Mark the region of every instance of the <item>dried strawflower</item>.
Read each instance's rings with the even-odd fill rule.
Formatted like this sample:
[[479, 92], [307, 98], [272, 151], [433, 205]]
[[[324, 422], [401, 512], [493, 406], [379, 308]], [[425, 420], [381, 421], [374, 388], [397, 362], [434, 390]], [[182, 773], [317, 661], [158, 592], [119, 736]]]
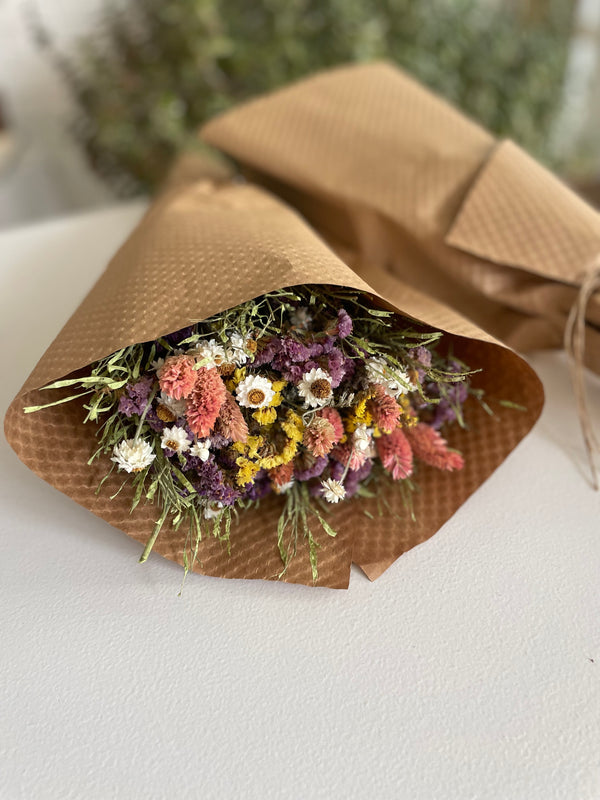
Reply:
[[332, 394], [331, 377], [326, 371], [320, 368], [314, 368], [302, 375], [302, 379], [298, 385], [298, 392], [308, 407], [315, 408], [326, 404], [329, 400]]
[[156, 457], [150, 444], [143, 440], [134, 438], [124, 440], [114, 446], [111, 460], [117, 464], [118, 468], [129, 473], [136, 473], [141, 471], [150, 466]]
[[329, 478], [321, 482], [322, 494], [325, 500], [330, 503], [337, 503], [345, 498], [346, 494], [346, 491], [344, 487], [339, 481]]

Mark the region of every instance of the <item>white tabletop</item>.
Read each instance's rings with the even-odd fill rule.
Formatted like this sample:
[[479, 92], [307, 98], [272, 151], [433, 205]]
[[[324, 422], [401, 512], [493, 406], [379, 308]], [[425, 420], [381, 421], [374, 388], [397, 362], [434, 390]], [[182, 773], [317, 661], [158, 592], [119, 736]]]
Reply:
[[[150, 799], [155, 798], [385, 798], [421, 800], [600, 798], [600, 499], [582, 478], [583, 452], [564, 357], [542, 353], [531, 359], [547, 387], [547, 408], [534, 431], [435, 537], [399, 559], [375, 584], [354, 569], [348, 591], [191, 576], [179, 598], [180, 568], [156, 556], [139, 566], [139, 545], [82, 509], [29, 472], [1, 440], [0, 529], [0, 798]], [[3, 412], [36, 361], [141, 214], [138, 204], [0, 234], [1, 408]], [[600, 417], [600, 380], [589, 376], [591, 401]]]

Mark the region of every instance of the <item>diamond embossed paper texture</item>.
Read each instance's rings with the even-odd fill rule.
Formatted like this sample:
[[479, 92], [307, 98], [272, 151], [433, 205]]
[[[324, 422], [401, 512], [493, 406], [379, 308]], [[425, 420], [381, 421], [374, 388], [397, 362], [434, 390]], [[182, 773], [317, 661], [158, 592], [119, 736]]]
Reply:
[[[109, 264], [106, 271], [48, 349], [9, 408], [5, 422], [6, 436], [22, 461], [44, 479], [101, 518], [143, 543], [150, 537], [158, 513], [154, 504], [141, 504], [130, 514], [132, 491], [126, 487], [111, 501], [122, 480], [114, 475], [95, 493], [106, 468], [97, 462], [86, 464], [96, 442], [92, 425], [82, 426], [84, 412], [77, 403], [66, 403], [25, 416], [22, 407], [44, 403], [39, 387], [77, 371], [125, 346], [153, 340], [257, 296], [284, 287], [312, 284], [350, 287], [374, 297], [383, 306], [447, 334], [458, 357], [480, 371], [473, 380], [493, 403], [494, 417], [473, 401], [468, 410], [468, 429], [453, 428], [449, 442], [464, 454], [465, 466], [461, 472], [441, 472], [424, 466], [414, 500], [415, 522], [410, 519], [394, 486], [385, 486], [387, 512], [378, 515], [376, 499], [359, 498], [331, 508], [330, 521], [338, 533], [334, 539], [315, 529], [320, 548], [318, 585], [346, 588], [352, 561], [374, 580], [404, 552], [430, 537], [488, 477], [532, 427], [541, 410], [544, 395], [539, 381], [527, 363], [483, 328], [521, 348], [557, 345], [586, 260], [600, 245], [598, 216], [511, 143], [501, 144], [393, 68], [381, 64], [333, 70], [243, 106], [210, 122], [201, 135], [237, 161], [249, 180], [243, 184], [208, 164], [180, 170]], [[273, 496], [256, 509], [240, 513], [231, 533], [231, 553], [215, 538], [202, 541], [194, 570], [219, 577], [272, 579], [282, 570], [275, 533], [281, 500]], [[165, 557], [182, 562], [184, 534], [166, 526], [153, 548]], [[312, 584], [309, 561], [298, 553], [282, 580]], [[596, 303], [589, 306], [590, 326], [598, 324]], [[521, 412], [498, 403], [498, 399], [525, 407]], [[598, 355], [593, 341], [588, 353], [593, 366]]]

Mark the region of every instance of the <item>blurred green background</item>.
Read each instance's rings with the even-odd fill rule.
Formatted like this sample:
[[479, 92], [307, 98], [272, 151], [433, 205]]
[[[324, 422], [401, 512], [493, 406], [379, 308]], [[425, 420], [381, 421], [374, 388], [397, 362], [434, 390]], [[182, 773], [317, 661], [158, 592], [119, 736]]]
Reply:
[[59, 53], [47, 33], [39, 29], [38, 36], [68, 79], [78, 106], [73, 129], [95, 169], [121, 196], [153, 189], [163, 177], [174, 156], [180, 149], [194, 146], [197, 128], [205, 119], [239, 101], [321, 68], [345, 62], [390, 58], [500, 136], [510, 136], [538, 158], [559, 170], [565, 165], [550, 136], [561, 107], [568, 51], [573, 29], [574, 3], [568, 0], [497, 3], [489, 0], [236, 0], [132, 0], [124, 7], [106, 5], [96, 31], [66, 53]]

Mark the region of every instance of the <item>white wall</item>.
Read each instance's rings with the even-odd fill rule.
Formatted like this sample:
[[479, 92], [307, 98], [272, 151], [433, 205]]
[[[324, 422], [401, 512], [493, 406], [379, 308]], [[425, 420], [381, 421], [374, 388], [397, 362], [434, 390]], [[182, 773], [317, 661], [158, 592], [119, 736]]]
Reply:
[[47, 55], [36, 47], [27, 20], [29, 14], [38, 12], [60, 48], [68, 48], [78, 36], [93, 29], [97, 13], [104, 0], [0, 0], [0, 94], [6, 114], [10, 117], [17, 146], [0, 174], [0, 228], [109, 202], [112, 197], [104, 185], [90, 172], [77, 146], [67, 131], [68, 122], [74, 106], [63, 81], [51, 64]]

